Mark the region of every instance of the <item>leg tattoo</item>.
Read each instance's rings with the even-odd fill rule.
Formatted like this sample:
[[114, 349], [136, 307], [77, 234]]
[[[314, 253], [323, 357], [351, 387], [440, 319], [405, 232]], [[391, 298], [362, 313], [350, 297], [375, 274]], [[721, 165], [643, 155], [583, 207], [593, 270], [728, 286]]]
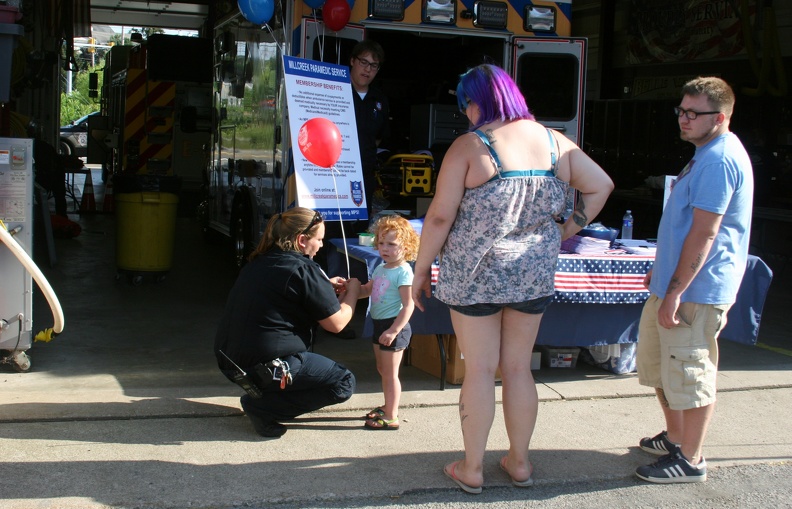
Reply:
[[665, 395], [664, 390], [660, 388], [656, 388], [656, 394], [659, 401], [661, 405], [665, 408], [670, 408], [669, 402], [668, 401]]

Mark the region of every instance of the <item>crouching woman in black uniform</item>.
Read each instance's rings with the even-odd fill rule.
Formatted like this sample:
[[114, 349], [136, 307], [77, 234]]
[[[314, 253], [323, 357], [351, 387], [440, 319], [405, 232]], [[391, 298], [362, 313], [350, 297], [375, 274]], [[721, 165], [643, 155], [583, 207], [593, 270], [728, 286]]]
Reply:
[[271, 217], [260, 243], [241, 272], [230, 294], [216, 335], [214, 348], [219, 367], [228, 378], [243, 387], [247, 393], [241, 397], [242, 408], [251, 420], [257, 433], [266, 437], [280, 437], [286, 432], [286, 427], [279, 422], [292, 419], [302, 414], [348, 400], [355, 391], [355, 378], [352, 372], [330, 359], [309, 351], [316, 323], [329, 332], [341, 331], [352, 318], [360, 291], [360, 282], [356, 279], [345, 281], [339, 278], [328, 279], [317, 263], [311, 259], [322, 245], [325, 228], [321, 214], [310, 209], [297, 207]]

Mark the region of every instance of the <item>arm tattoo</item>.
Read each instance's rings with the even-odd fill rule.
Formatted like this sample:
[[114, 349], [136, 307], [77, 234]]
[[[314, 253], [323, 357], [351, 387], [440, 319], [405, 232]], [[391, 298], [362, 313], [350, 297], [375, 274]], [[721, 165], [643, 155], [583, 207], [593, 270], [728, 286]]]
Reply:
[[694, 274], [697, 272], [702, 263], [703, 258], [703, 254], [701, 253], [700, 252], [697, 256], [696, 260], [691, 264], [691, 269]]
[[585, 207], [585, 204], [582, 198], [578, 201], [575, 211], [573, 214], [573, 219], [576, 224], [582, 228], [586, 226], [588, 222], [588, 218], [584, 211]]
[[670, 281], [668, 286], [667, 291], [672, 291], [676, 289], [680, 286], [680, 282], [678, 278], [676, 277], [672, 277], [671, 281]]

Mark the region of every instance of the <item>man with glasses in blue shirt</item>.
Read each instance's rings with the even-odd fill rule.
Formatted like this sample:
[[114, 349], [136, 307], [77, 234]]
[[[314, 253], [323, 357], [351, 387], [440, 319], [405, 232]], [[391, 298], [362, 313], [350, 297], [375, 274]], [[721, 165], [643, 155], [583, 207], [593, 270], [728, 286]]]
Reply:
[[666, 423], [666, 431], [639, 441], [640, 449], [662, 457], [654, 463], [639, 467], [635, 473], [641, 479], [656, 483], [702, 482], [706, 480], [706, 464], [702, 451], [705, 438], [715, 408], [718, 355], [717, 337], [725, 325], [727, 311], [734, 302], [747, 264], [754, 187], [751, 161], [740, 140], [728, 129], [736, 98], [730, 86], [718, 77], [698, 77], [683, 85], [681, 104], [673, 110], [678, 119], [681, 139], [696, 146], [695, 155], [676, 178], [660, 222], [655, 263], [644, 282], [651, 294], [644, 307], [640, 322], [637, 361], [639, 383], [655, 389]]

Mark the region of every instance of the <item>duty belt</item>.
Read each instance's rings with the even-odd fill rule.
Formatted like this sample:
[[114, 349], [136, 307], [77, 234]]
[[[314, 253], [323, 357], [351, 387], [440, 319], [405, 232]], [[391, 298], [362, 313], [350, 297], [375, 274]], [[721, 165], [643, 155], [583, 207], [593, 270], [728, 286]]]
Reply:
[[288, 362], [277, 358], [265, 363], [260, 363], [252, 367], [262, 380], [262, 382], [266, 382], [271, 379], [271, 380], [279, 383], [280, 389], [285, 389], [287, 385], [291, 385], [293, 382], [293, 377]]

